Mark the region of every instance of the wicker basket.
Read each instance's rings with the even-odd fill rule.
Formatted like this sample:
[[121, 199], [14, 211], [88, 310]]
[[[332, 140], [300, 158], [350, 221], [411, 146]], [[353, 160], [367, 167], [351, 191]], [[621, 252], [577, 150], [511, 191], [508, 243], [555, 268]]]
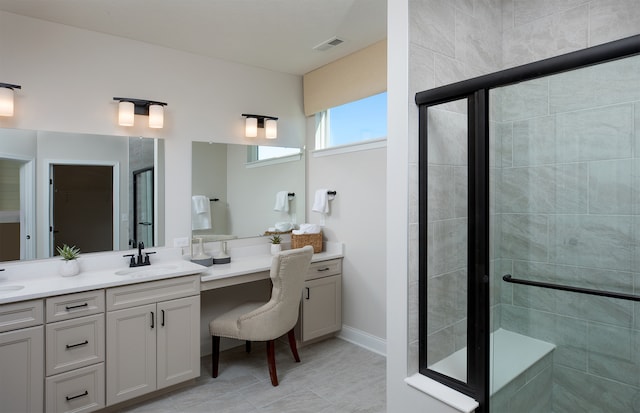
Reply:
[[293, 234], [291, 236], [291, 249], [301, 248], [307, 245], [311, 245], [314, 249], [314, 253], [322, 252], [323, 246], [323, 239], [322, 232], [315, 234], [303, 234], [299, 235]]

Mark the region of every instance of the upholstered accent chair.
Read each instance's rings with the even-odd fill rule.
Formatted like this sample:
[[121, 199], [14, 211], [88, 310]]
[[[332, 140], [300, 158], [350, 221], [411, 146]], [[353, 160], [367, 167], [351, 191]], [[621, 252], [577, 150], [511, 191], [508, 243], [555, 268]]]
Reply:
[[270, 272], [272, 287], [271, 299], [267, 302], [249, 302], [242, 304], [212, 320], [209, 327], [212, 338], [212, 375], [215, 379], [218, 375], [220, 337], [232, 338], [246, 341], [246, 349], [250, 352], [250, 343], [254, 341], [266, 341], [268, 366], [272, 385], [277, 387], [278, 383], [275, 361], [275, 340], [287, 333], [290, 347], [296, 362], [300, 361], [296, 346], [294, 328], [297, 322], [304, 281], [313, 253], [313, 249], [310, 245], [302, 248], [284, 251], [273, 257]]

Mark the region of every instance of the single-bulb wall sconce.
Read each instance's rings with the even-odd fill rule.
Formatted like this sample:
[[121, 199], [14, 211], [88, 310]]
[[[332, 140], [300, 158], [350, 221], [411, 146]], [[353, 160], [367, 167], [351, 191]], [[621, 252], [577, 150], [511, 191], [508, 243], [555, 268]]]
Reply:
[[148, 116], [149, 120], [148, 124], [150, 128], [163, 128], [164, 114], [164, 107], [168, 103], [155, 101], [119, 97], [115, 97], [112, 99], [119, 101], [118, 123], [122, 126], [134, 126], [134, 114]]
[[0, 116], [14, 116], [14, 89], [21, 89], [21, 86], [17, 85], [4, 83], [0, 83]]
[[277, 117], [249, 114], [242, 114], [242, 116], [246, 117], [245, 126], [245, 136], [249, 138], [257, 137], [258, 132], [258, 128], [265, 128], [265, 138], [270, 139], [277, 139]]

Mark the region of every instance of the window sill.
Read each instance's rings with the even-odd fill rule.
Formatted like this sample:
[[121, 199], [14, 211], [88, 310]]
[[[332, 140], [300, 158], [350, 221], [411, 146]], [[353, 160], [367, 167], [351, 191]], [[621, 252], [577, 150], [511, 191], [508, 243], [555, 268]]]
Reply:
[[379, 139], [374, 139], [356, 143], [352, 144], [343, 145], [320, 149], [312, 150], [312, 156], [315, 157], [330, 156], [340, 154], [352, 152], [368, 150], [382, 148], [386, 148], [387, 144], [387, 138], [381, 138]]
[[479, 406], [477, 401], [441, 383], [417, 373], [404, 379], [408, 385], [464, 413], [473, 413]]

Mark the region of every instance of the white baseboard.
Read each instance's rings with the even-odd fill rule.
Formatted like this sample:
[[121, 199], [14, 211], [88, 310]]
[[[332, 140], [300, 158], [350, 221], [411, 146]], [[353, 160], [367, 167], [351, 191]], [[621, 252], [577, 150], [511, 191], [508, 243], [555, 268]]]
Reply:
[[386, 357], [386, 340], [370, 334], [358, 329], [344, 325], [343, 326], [337, 337], [354, 344], [376, 353]]

